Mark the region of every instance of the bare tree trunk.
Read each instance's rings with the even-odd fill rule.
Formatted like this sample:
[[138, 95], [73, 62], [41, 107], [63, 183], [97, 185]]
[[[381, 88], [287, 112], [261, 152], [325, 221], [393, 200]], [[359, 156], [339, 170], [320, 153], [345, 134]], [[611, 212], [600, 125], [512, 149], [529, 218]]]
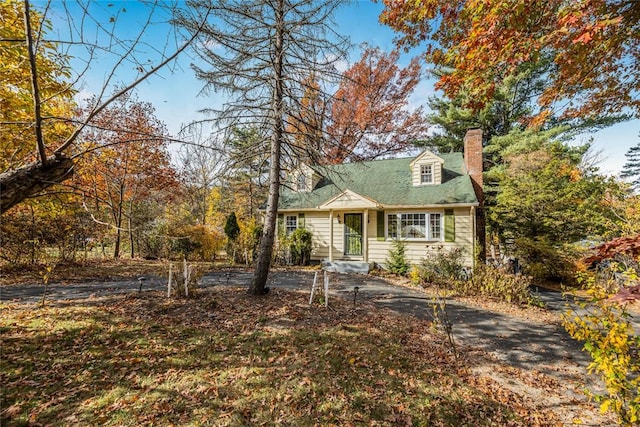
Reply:
[[120, 255], [121, 232], [120, 225], [118, 223], [117, 227], [116, 238], [114, 246], [114, 253], [113, 258], [115, 259], [119, 259]]
[[281, 144], [284, 137], [284, 107], [283, 103], [284, 95], [283, 69], [284, 15], [284, 0], [278, 0], [278, 5], [276, 11], [276, 31], [274, 45], [274, 68], [275, 86], [273, 99], [274, 117], [274, 130], [271, 142], [270, 156], [271, 160], [269, 178], [270, 182], [264, 227], [260, 245], [260, 251], [252, 282], [248, 292], [253, 295], [263, 295], [267, 293], [266, 284], [271, 263], [277, 220], [277, 213], [279, 197]]
[[131, 209], [129, 213], [128, 224], [128, 230], [130, 245], [130, 255], [133, 260], [135, 254], [134, 247], [134, 240], [132, 223], [131, 214]]
[[40, 162], [35, 162], [19, 169], [8, 171], [0, 174], [0, 214], [4, 213], [12, 207], [25, 199], [36, 195], [45, 189], [57, 183], [60, 183], [70, 178], [73, 174], [73, 160], [62, 154], [56, 154], [58, 155], [49, 157], [44, 165]]
[[116, 218], [116, 239], [114, 249], [114, 259], [118, 259], [120, 256], [121, 234], [122, 227], [123, 207], [124, 187], [125, 186], [121, 185], [120, 192], [120, 197], [118, 205], [118, 209], [116, 213], [115, 212]]

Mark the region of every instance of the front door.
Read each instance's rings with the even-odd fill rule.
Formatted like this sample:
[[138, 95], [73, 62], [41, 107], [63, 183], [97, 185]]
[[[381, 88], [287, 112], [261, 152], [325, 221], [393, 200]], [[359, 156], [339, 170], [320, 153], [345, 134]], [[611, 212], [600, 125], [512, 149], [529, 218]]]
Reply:
[[362, 256], [362, 246], [363, 216], [359, 213], [351, 213], [347, 214], [344, 214], [344, 255], [351, 255]]

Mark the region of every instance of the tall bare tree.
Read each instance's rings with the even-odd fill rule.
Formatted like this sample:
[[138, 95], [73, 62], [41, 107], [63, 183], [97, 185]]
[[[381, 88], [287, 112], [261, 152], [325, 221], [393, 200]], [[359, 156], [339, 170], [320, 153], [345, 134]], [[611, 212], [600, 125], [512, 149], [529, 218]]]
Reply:
[[[336, 8], [345, 2], [337, 0], [320, 1], [314, 0], [271, 0], [237, 1], [221, 0], [214, 2], [195, 0], [189, 5], [210, 12], [210, 19], [202, 31], [202, 43], [198, 51], [210, 68], [194, 67], [198, 76], [207, 82], [205, 89], [226, 92], [229, 100], [219, 109], [211, 109], [231, 127], [256, 126], [264, 140], [269, 140], [270, 150], [269, 192], [267, 202], [265, 221], [255, 273], [249, 291], [252, 295], [266, 294], [266, 283], [270, 266], [275, 235], [283, 154], [293, 152], [288, 145], [292, 139], [287, 126], [287, 120], [298, 109], [305, 90], [304, 82], [313, 71], [319, 79], [334, 71], [333, 63], [342, 57], [346, 44], [345, 39], [332, 30], [332, 17]], [[200, 19], [184, 16], [177, 21], [184, 27], [195, 30]]]
[[184, 186], [184, 193], [187, 199], [192, 213], [198, 224], [203, 225], [207, 224], [207, 213], [210, 208], [209, 204], [210, 194], [215, 185], [219, 185], [221, 177], [225, 170], [226, 151], [216, 133], [205, 134], [202, 122], [194, 122], [183, 129], [178, 138], [185, 142], [178, 152], [177, 159], [179, 163], [180, 173]]
[[[27, 0], [6, 0], [0, 9], [3, 28], [0, 32], [0, 59], [11, 73], [3, 73], [2, 85], [13, 89], [8, 92], [10, 96], [19, 99], [30, 99], [30, 103], [20, 103], [20, 114], [8, 117], [0, 114], [1, 135], [20, 135], [31, 149], [14, 151], [21, 157], [13, 160], [0, 171], [0, 214], [25, 199], [36, 195], [50, 186], [70, 178], [74, 169], [73, 157], [78, 155], [75, 145], [79, 135], [108, 106], [145, 80], [170, 64], [196, 39], [199, 24], [195, 23], [192, 33], [186, 39], [168, 23], [180, 3], [154, 1], [132, 4], [93, 2], [82, 0], [75, 2], [39, 1], [35, 7]], [[62, 112], [58, 105], [70, 102], [70, 96], [82, 90], [91, 92], [97, 102], [80, 116], [74, 115], [71, 107]], [[157, 26], [166, 29], [166, 41], [158, 42], [156, 33], [150, 30]], [[104, 80], [93, 88], [88, 82], [97, 75], [104, 75]], [[52, 81], [58, 82], [58, 90], [52, 90]], [[154, 34], [155, 40], [150, 40], [150, 34]], [[137, 9], [128, 12], [127, 7]]]

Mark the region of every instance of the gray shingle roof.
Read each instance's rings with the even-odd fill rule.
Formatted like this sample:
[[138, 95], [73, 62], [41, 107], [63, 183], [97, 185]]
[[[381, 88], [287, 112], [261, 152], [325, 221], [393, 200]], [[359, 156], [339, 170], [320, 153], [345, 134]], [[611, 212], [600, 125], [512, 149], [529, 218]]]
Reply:
[[285, 187], [282, 188], [279, 204], [279, 210], [314, 209], [348, 189], [360, 195], [373, 200], [384, 207], [465, 204], [473, 205], [478, 203], [470, 178], [465, 172], [462, 153], [439, 154], [444, 161], [442, 173], [442, 183], [437, 185], [413, 186], [410, 164], [416, 157], [381, 160], [313, 167], [322, 178], [311, 192], [297, 192]]

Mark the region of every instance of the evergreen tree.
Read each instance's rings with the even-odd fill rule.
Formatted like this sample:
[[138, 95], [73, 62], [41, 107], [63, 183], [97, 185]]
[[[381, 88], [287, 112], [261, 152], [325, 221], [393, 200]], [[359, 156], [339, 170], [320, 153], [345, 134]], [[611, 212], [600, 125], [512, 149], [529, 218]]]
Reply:
[[410, 267], [405, 255], [406, 249], [406, 243], [401, 240], [394, 240], [390, 249], [388, 257], [386, 260], [386, 266], [388, 271], [395, 274], [400, 275], [406, 275], [408, 272]]
[[230, 241], [235, 241], [240, 232], [240, 229], [237, 220], [235, 212], [232, 212], [227, 218], [224, 228], [224, 231]]
[[528, 273], [541, 278], [560, 278], [571, 273], [567, 262], [561, 260], [568, 254], [565, 245], [593, 236], [604, 236], [610, 232], [611, 222], [620, 221], [611, 214], [610, 197], [618, 191], [616, 181], [597, 174], [594, 167], [586, 165], [584, 161], [590, 145], [571, 146], [557, 139], [563, 130], [550, 130], [545, 132], [527, 131], [515, 131], [503, 137], [494, 138], [486, 150], [496, 152], [501, 164], [490, 169], [486, 174], [496, 184], [487, 218], [489, 229], [508, 254], [518, 256], [528, 268]]
[[637, 190], [640, 190], [640, 142], [629, 149], [625, 155], [627, 159], [627, 161], [623, 167], [623, 170], [620, 175], [623, 178], [630, 178], [632, 187]]

